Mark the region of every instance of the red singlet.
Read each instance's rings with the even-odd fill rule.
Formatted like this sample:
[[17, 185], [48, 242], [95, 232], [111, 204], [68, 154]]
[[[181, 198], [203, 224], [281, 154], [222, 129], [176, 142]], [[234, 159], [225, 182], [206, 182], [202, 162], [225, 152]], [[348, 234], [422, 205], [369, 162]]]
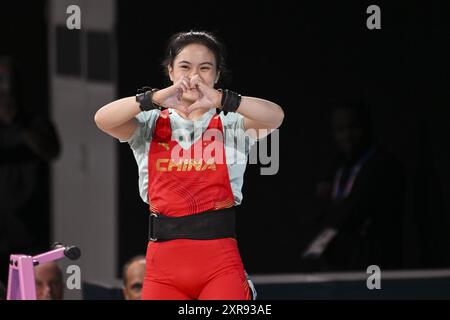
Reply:
[[[163, 215], [175, 217], [230, 207], [235, 204], [230, 184], [223, 140], [223, 126], [219, 115], [214, 115], [202, 137], [185, 150], [175, 141], [171, 139], [172, 135], [168, 110], [163, 110], [157, 120], [148, 157], [148, 194], [151, 211]], [[208, 240], [177, 239], [168, 241], [148, 243], [146, 259], [146, 271], [142, 293], [142, 299], [229, 299], [250, 300], [250, 292], [236, 240], [232, 238]]]

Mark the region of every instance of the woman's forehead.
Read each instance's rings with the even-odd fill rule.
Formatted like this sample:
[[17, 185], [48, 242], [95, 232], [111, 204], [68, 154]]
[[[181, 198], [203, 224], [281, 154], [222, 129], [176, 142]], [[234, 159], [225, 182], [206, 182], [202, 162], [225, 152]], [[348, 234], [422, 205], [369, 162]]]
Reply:
[[210, 49], [203, 45], [197, 44], [190, 44], [185, 47], [180, 51], [175, 60], [176, 62], [185, 61], [192, 63], [201, 63], [206, 62], [215, 63], [215, 57], [213, 53]]

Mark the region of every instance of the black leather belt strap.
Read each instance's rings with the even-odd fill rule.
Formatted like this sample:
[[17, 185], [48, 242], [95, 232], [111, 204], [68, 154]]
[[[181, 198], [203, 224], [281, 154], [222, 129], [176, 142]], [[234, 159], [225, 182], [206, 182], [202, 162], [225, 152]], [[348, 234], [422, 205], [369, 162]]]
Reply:
[[168, 217], [155, 213], [151, 213], [149, 219], [149, 241], [163, 241], [183, 238], [186, 239], [193, 239], [204, 240], [222, 238], [236, 238], [235, 229], [235, 209], [232, 207], [226, 209], [209, 211], [180, 217]]

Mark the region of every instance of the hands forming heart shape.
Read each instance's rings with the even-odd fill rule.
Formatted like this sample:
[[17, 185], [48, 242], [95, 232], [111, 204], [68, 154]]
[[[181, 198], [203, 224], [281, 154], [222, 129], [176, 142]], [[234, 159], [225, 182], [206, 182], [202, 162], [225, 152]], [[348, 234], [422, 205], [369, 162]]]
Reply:
[[[201, 78], [196, 74], [190, 78], [183, 76], [179, 79], [171, 86], [156, 92], [153, 97], [158, 104], [166, 108], [172, 108], [180, 111], [188, 115], [195, 110], [200, 109], [209, 109], [218, 107], [220, 104], [221, 93], [219, 91], [204, 84]], [[192, 92], [195, 90], [198, 95], [198, 99], [188, 106], [182, 100], [183, 94]]]

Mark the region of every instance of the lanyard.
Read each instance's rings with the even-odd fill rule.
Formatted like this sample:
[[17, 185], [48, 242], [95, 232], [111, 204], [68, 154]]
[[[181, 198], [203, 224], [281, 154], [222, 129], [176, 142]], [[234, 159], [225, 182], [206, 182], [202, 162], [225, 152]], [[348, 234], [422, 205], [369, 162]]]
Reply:
[[375, 147], [371, 147], [357, 162], [353, 167], [349, 176], [345, 184], [344, 188], [341, 188], [341, 181], [344, 169], [342, 166], [337, 172], [334, 180], [332, 198], [335, 199], [343, 199], [347, 197], [352, 190], [356, 177], [361, 169], [364, 163], [373, 155], [375, 151]]

